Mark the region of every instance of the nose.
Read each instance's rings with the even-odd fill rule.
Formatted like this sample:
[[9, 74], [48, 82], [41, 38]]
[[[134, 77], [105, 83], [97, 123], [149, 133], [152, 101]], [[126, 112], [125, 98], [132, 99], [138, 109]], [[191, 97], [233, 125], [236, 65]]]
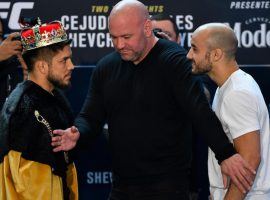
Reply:
[[191, 60], [192, 58], [192, 49], [190, 49], [187, 55], [187, 58]]
[[74, 65], [71, 59], [69, 59], [68, 68], [71, 72], [74, 68]]
[[125, 44], [123, 39], [121, 38], [117, 38], [115, 42], [115, 46], [117, 49], [121, 49], [124, 48]]

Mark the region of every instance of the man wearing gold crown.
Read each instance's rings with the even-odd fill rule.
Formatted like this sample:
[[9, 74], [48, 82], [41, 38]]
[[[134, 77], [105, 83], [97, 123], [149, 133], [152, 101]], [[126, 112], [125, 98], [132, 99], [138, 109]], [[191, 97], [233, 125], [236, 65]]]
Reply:
[[47, 24], [38, 23], [21, 31], [21, 37], [23, 48], [23, 57], [28, 67], [29, 79], [18, 85], [12, 93], [4, 105], [0, 118], [0, 200], [13, 199], [11, 200], [38, 199], [55, 199], [59, 200], [74, 199], [78, 199], [77, 177], [75, 167], [72, 159], [71, 152], [63, 152], [53, 153], [51, 145], [52, 130], [56, 128], [65, 128], [70, 127], [73, 123], [72, 113], [69, 105], [64, 97], [57, 88], [64, 88], [70, 85], [71, 74], [74, 66], [71, 60], [72, 53], [70, 46], [71, 40], [68, 39], [65, 30], [60, 22], [56, 21]]

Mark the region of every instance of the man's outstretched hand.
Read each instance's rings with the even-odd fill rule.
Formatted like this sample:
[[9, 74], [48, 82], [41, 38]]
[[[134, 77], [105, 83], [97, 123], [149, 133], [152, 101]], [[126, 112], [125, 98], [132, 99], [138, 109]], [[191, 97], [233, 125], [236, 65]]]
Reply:
[[225, 160], [221, 163], [221, 170], [223, 178], [223, 182], [225, 187], [228, 187], [228, 176], [229, 176], [232, 182], [236, 185], [238, 189], [244, 193], [245, 193], [250, 190], [251, 187], [253, 183], [253, 181], [255, 177], [256, 171], [250, 166], [248, 162], [247, 162], [242, 158], [240, 154], [235, 154], [229, 158]]
[[54, 137], [52, 137], [52, 146], [56, 148], [53, 149], [54, 152], [64, 151], [68, 151], [74, 148], [80, 136], [80, 134], [78, 130], [75, 126], [70, 127], [72, 128], [68, 128], [65, 130], [58, 129], [53, 131]]

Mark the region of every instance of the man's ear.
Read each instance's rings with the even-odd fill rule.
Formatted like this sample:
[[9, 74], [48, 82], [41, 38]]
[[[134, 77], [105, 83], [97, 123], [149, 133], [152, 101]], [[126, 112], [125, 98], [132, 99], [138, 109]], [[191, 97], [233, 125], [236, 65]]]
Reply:
[[147, 19], [144, 24], [144, 32], [147, 37], [151, 37], [152, 35], [152, 24], [151, 20]]
[[38, 60], [37, 62], [36, 60], [36, 67], [38, 71], [42, 74], [47, 74], [48, 72], [48, 67], [49, 69], [48, 63], [42, 60]]
[[213, 55], [211, 55], [212, 59], [213, 62], [217, 62], [222, 59], [222, 58], [224, 55], [224, 53], [222, 49], [217, 48], [217, 49], [212, 50], [211, 54]]

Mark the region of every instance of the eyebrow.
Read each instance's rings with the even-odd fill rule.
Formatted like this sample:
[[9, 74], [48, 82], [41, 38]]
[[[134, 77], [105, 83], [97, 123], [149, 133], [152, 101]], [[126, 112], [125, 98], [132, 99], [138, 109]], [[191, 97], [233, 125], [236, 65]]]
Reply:
[[65, 56], [61, 58], [60, 57], [58, 61], [64, 61], [72, 58], [72, 54], [68, 55], [70, 56]]
[[123, 34], [119, 36], [115, 36], [111, 34], [109, 35], [112, 37], [116, 38], [117, 37], [121, 37], [132, 36], [134, 34], [126, 33], [128, 34]]
[[63, 57], [63, 59], [67, 59], [71, 58], [71, 55]]
[[191, 44], [192, 47], [196, 47], [196, 45], [192, 43]]

